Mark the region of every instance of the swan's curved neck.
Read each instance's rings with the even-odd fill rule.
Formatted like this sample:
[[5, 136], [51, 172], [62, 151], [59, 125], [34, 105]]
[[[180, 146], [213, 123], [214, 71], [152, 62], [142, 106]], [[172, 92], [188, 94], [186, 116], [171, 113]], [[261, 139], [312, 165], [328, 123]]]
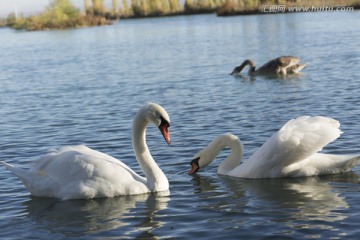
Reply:
[[147, 180], [147, 184], [148, 188], [152, 191], [160, 191], [169, 189], [169, 184], [167, 179], [165, 175], [156, 163], [152, 156], [151, 156], [150, 152], [146, 143], [146, 128], [148, 124], [148, 120], [146, 118], [145, 113], [140, 111], [136, 116], [133, 123], [132, 136], [132, 142], [136, 158], [142, 169]]
[[243, 154], [243, 146], [240, 140], [236, 137], [232, 135], [225, 134], [220, 136], [210, 143], [207, 149], [209, 149], [210, 153], [212, 156], [210, 159], [214, 160], [216, 156], [220, 153], [220, 151], [227, 147], [229, 147], [231, 150], [230, 154], [226, 159], [221, 162], [218, 168], [218, 173], [226, 175], [229, 172], [240, 164]]
[[232, 170], [240, 164], [243, 154], [243, 146], [240, 140], [238, 139], [234, 139], [226, 138], [224, 142], [222, 143], [224, 144], [222, 148], [229, 147], [230, 147], [231, 151], [229, 156], [223, 161], [220, 164], [218, 168], [218, 173], [221, 174], [226, 174]]
[[251, 60], [248, 59], [246, 60], [239, 66], [235, 68], [232, 74], [235, 73], [240, 73], [248, 64], [249, 66], [248, 74], [253, 74], [255, 71], [256, 66], [254, 62]]
[[249, 60], [245, 60], [244, 63], [245, 65], [249, 65], [248, 75], [249, 74], [253, 74], [255, 71], [256, 67], [255, 63], [251, 60], [247, 59]]

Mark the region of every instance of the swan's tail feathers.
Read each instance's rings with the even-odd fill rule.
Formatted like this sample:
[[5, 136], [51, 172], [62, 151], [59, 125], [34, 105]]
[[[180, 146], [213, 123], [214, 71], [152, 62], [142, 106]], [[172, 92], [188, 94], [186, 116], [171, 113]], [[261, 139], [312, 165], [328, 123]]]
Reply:
[[2, 161], [1, 162], [5, 167], [7, 169], [17, 176], [25, 185], [27, 185], [28, 179], [29, 176], [32, 175], [29, 171], [19, 168], [16, 167], [12, 165]]
[[3, 161], [0, 162], [2, 164], [3, 164], [4, 167], [10, 171], [14, 172], [13, 171], [14, 167], [15, 168], [14, 166]]
[[334, 174], [339, 173], [351, 171], [360, 161], [360, 155], [341, 155], [321, 154], [317, 154], [320, 158], [318, 161], [314, 162], [315, 166], [317, 165], [318, 171], [318, 175], [330, 174]]
[[305, 64], [296, 64], [290, 67], [290, 72], [293, 73], [297, 74], [304, 68], [309, 64], [307, 63], [303, 63]]
[[360, 163], [360, 155], [350, 155], [344, 162], [342, 170], [342, 172], [346, 172], [351, 170], [353, 168], [358, 164]]
[[295, 164], [287, 166], [282, 171], [283, 176], [294, 176], [292, 177], [308, 176], [325, 175], [342, 173], [350, 171], [360, 162], [360, 155], [337, 155], [320, 153], [316, 153], [306, 160], [299, 164]]
[[291, 67], [292, 66], [299, 64], [300, 60], [299, 58], [291, 56], [286, 56], [288, 57], [284, 57], [284, 60], [289, 64], [287, 65]]

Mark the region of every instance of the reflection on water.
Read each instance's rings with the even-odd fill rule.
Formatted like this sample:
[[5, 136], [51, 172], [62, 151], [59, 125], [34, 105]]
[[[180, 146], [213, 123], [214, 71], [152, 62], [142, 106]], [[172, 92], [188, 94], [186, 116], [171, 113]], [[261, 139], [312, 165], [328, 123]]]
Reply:
[[[356, 154], [360, 152], [360, 122], [359, 87], [360, 37], [359, 10], [352, 13], [316, 13], [259, 15], [218, 18], [212, 15], [184, 16], [120, 21], [115, 25], [72, 30], [33, 32], [15, 32], [7, 28], [0, 28], [2, 51], [0, 55], [0, 159], [25, 168], [50, 148], [74, 144], [84, 144], [120, 159], [137, 172], [142, 172], [135, 160], [131, 143], [131, 126], [134, 115], [145, 102], [152, 101], [163, 105], [170, 115], [172, 144], [167, 146], [156, 128], [149, 126], [147, 139], [151, 152], [170, 182], [171, 198], [151, 195], [64, 202], [48, 199], [31, 198], [21, 182], [0, 166], [0, 239], [14, 238], [61, 239], [71, 236], [77, 239], [169, 238], [188, 239], [253, 239], [264, 238], [281, 239], [288, 238], [301, 240], [320, 236], [324, 239], [341, 238], [357, 239], [360, 234], [359, 166], [354, 169], [354, 174], [304, 179], [258, 180], [246, 181], [202, 172], [200, 176], [193, 178], [187, 175], [189, 160], [205, 143], [226, 132], [233, 132], [245, 143], [245, 160], [288, 120], [303, 115], [322, 115], [339, 119], [344, 134], [324, 150], [333, 154]], [[281, 55], [292, 54], [309, 63], [300, 76], [281, 78], [258, 76], [252, 78], [245, 74], [236, 78], [228, 74], [246, 58], [251, 58], [260, 64]]]
[[324, 182], [320, 182], [314, 178], [310, 178], [305, 180], [304, 184], [302, 183], [294, 183], [288, 185], [288, 189], [304, 200], [301, 201], [305, 204], [299, 204], [297, 208], [298, 208], [299, 212], [298, 214], [300, 219], [309, 220], [338, 221], [344, 219], [348, 216], [336, 213], [335, 210], [348, 208], [349, 206], [343, 197], [339, 196], [339, 193], [333, 192], [331, 187], [328, 183]]
[[146, 194], [131, 196], [124, 196], [112, 198], [106, 198], [86, 200], [78, 200], [60, 201], [56, 199], [32, 197], [29, 201], [25, 202], [26, 210], [31, 220], [37, 222], [44, 229], [53, 234], [61, 234], [65, 237], [80, 237], [90, 234], [101, 237], [101, 233], [106, 231], [108, 236], [114, 229], [114, 234], [119, 231], [120, 235], [139, 234], [145, 237], [153, 237], [152, 231], [157, 228], [162, 226], [164, 223], [160, 221], [154, 221], [154, 217], [159, 211], [167, 208], [169, 197], [169, 192], [154, 194]]
[[299, 80], [299, 78], [306, 74], [301, 72], [301, 73], [296, 74], [280, 75], [249, 75], [245, 73], [243, 73], [236, 75], [232, 75], [235, 79], [239, 79], [249, 81], [254, 81], [258, 79], [273, 80], [284, 80], [288, 81]]
[[[346, 176], [346, 182], [358, 183], [358, 176], [353, 173], [346, 173], [338, 180], [339, 176], [316, 177], [287, 179], [262, 179], [256, 180], [242, 179], [225, 176], [212, 177], [196, 175], [193, 179], [194, 189], [194, 193], [199, 199], [199, 206], [202, 208], [225, 212], [229, 212], [241, 214], [252, 213], [250, 214], [272, 215], [272, 220], [278, 222], [284, 222], [291, 228], [297, 227], [298, 222], [302, 222], [302, 227], [314, 228], [313, 223], [320, 220], [324, 224], [343, 220], [347, 218], [349, 214], [341, 210], [347, 209], [349, 206], [344, 197], [342, 197], [329, 181], [343, 181]], [[211, 204], [206, 203], [210, 198]]]

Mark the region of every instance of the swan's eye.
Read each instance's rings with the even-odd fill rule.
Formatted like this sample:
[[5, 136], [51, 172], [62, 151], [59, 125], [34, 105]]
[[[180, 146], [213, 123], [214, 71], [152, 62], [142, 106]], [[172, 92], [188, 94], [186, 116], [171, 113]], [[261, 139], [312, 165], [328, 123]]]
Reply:
[[160, 117], [161, 121], [160, 126], [163, 126], [170, 127], [170, 123], [161, 116]]

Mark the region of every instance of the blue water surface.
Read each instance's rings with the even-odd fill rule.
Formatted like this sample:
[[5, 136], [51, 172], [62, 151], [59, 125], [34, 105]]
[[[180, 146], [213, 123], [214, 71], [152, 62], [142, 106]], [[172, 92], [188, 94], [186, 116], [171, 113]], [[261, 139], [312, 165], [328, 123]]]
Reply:
[[[214, 15], [185, 16], [145, 19], [121, 20], [114, 25], [70, 30], [32, 32], [16, 31], [6, 28], [0, 28], [0, 160], [26, 168], [50, 149], [64, 145], [83, 144], [118, 158], [140, 173], [140, 169], [134, 157], [131, 142], [132, 119], [140, 107], [150, 101], [160, 103], [170, 114], [172, 144], [168, 146], [155, 127], [148, 127], [147, 140], [152, 154], [170, 181], [170, 195], [155, 194], [101, 199], [64, 201], [30, 196], [20, 181], [4, 168], [0, 166], [0, 239], [188, 239], [192, 238], [205, 239], [302, 239], [310, 238], [327, 239], [357, 239], [360, 233], [360, 166], [356, 166], [352, 172], [328, 176], [288, 179], [247, 180], [216, 175], [217, 164], [230, 152], [224, 151], [213, 165], [193, 176], [187, 174], [192, 156], [219, 134], [231, 132], [239, 136], [245, 147], [245, 159], [249, 156], [288, 120], [303, 115], [322, 115], [340, 120], [343, 135], [324, 149], [328, 154], [360, 154], [360, 71], [360, 11], [344, 13], [328, 12], [322, 13], [274, 14], [221, 18]], [[228, 74], [246, 58], [251, 58], [259, 65], [280, 55], [294, 55], [309, 63], [300, 76], [281, 78], [258, 77], [250, 78], [246, 75], [235, 77]]]

